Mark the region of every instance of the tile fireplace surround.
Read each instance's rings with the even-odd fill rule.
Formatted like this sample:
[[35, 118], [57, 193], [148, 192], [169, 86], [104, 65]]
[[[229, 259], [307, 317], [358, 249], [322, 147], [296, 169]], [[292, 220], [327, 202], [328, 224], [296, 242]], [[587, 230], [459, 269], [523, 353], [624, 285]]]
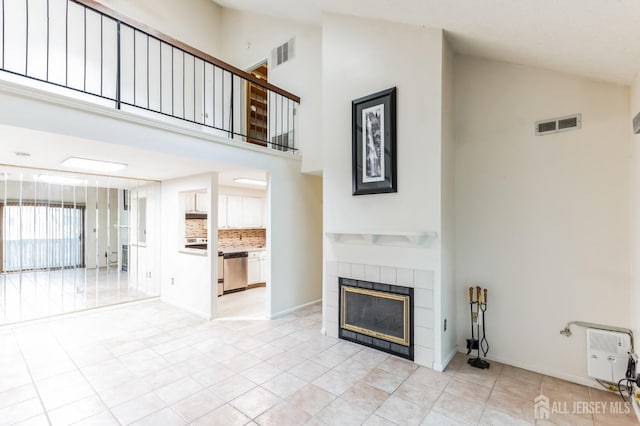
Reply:
[[432, 368], [434, 357], [434, 333], [433, 292], [434, 276], [433, 271], [420, 270], [354, 263], [326, 261], [327, 281], [325, 292], [324, 321], [325, 333], [332, 337], [338, 337], [339, 329], [339, 277], [389, 284], [414, 288], [414, 327], [412, 331], [414, 335], [414, 363]]

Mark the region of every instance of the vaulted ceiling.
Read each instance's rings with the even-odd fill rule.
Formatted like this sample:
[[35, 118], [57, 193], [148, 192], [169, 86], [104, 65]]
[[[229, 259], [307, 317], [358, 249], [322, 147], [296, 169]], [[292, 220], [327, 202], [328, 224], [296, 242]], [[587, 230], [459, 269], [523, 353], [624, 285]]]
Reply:
[[489, 58], [571, 73], [622, 84], [630, 84], [640, 68], [640, 2], [636, 0], [267, 0], [214, 0], [222, 6], [320, 25], [323, 11], [406, 23], [444, 29], [453, 48], [457, 53]]

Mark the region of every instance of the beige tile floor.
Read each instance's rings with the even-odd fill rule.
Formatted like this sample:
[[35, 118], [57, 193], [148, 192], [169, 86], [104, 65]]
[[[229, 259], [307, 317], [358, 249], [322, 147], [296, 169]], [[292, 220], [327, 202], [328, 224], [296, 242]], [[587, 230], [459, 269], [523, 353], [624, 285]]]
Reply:
[[0, 325], [40, 318], [102, 306], [106, 306], [123, 302], [158, 296], [158, 289], [148, 288], [128, 272], [120, 271], [115, 267], [97, 269], [82, 268], [46, 271], [27, 271], [19, 273], [0, 273]]
[[246, 290], [222, 295], [217, 298], [217, 318], [223, 320], [261, 320], [266, 319], [267, 312], [266, 305], [266, 287], [257, 287]]
[[[207, 321], [153, 299], [15, 326], [0, 327], [0, 425], [55, 425], [240, 425], [449, 425], [482, 424], [502, 425], [535, 424], [533, 399], [542, 393], [554, 403], [567, 402], [568, 412], [575, 402], [603, 401], [611, 406], [620, 401], [618, 396], [496, 363], [487, 371], [469, 367], [464, 356], [458, 355], [443, 374], [388, 355], [319, 334], [322, 308], [317, 304], [275, 320], [223, 320]], [[537, 424], [615, 425], [636, 424], [634, 415], [596, 414], [571, 415], [553, 412], [548, 420]]]

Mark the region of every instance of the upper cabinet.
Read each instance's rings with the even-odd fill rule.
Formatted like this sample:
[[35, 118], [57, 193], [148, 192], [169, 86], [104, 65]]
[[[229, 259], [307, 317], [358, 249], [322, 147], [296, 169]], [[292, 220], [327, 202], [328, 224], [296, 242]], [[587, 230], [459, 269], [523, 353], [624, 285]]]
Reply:
[[220, 194], [218, 202], [219, 210], [218, 219], [218, 228], [261, 228], [266, 226], [265, 213], [265, 199], [258, 197]]
[[185, 207], [185, 211], [190, 212], [197, 212], [208, 213], [209, 207], [208, 192], [186, 192], [184, 199]]
[[195, 210], [199, 212], [208, 212], [209, 210], [209, 203], [208, 194], [205, 192], [197, 192], [195, 195]]
[[243, 226], [242, 218], [243, 218], [243, 197], [234, 195], [228, 195], [227, 210], [228, 208], [227, 223], [226, 227], [231, 228], [242, 228]]
[[242, 221], [243, 227], [264, 227], [264, 199], [255, 197], [243, 197], [242, 210]]

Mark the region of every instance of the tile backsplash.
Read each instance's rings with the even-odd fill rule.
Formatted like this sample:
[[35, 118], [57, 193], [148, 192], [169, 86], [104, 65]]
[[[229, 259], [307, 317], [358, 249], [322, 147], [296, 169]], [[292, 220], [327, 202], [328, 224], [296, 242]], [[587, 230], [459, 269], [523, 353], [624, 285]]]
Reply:
[[207, 219], [185, 219], [185, 238], [207, 238]]
[[254, 228], [250, 229], [218, 229], [218, 245], [219, 249], [223, 249], [243, 247], [251, 247], [258, 248], [265, 247], [266, 243], [266, 229], [262, 228]]

